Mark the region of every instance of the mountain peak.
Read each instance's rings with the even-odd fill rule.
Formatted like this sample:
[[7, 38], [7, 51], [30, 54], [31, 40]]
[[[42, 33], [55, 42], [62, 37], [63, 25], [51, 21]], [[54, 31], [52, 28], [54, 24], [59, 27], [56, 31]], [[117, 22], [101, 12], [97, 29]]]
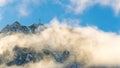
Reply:
[[10, 26], [21, 26], [21, 24], [17, 21], [16, 21]]
[[41, 30], [37, 30], [39, 26], [45, 27], [43, 26], [45, 25], [39, 24], [33, 24], [29, 26], [26, 26], [22, 25], [17, 21], [14, 22], [14, 23], [10, 25], [6, 25], [1, 31], [0, 33], [4, 33], [13, 32], [26, 33], [35, 33], [36, 30], [39, 31]]

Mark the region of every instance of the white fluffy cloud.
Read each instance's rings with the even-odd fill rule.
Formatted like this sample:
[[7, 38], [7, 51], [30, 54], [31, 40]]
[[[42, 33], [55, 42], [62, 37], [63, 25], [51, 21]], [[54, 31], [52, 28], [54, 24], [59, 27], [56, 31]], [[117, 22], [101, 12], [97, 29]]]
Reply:
[[70, 3], [67, 7], [71, 10], [75, 12], [76, 14], [80, 13], [84, 13], [82, 12], [85, 11], [85, 10], [90, 8], [91, 7], [96, 5], [97, 4], [101, 6], [105, 6], [106, 8], [106, 6], [112, 8], [114, 10], [115, 14], [119, 14], [120, 12], [120, 0], [70, 0]]
[[[0, 54], [2, 55], [3, 61], [3, 65], [0, 65], [0, 68], [26, 68], [27, 65], [27, 68], [71, 68], [67, 66], [69, 65], [72, 67], [74, 64], [73, 65], [74, 61], [76, 66], [76, 64], [80, 64], [80, 68], [120, 68], [119, 66], [120, 64], [120, 35], [114, 34], [116, 33], [104, 32], [96, 28], [90, 27], [75, 27], [71, 28], [67, 25], [61, 24], [59, 23], [63, 23], [60, 21], [56, 18], [55, 18], [49, 22], [52, 24], [48, 24], [49, 27], [42, 32], [40, 33], [31, 34], [13, 33], [9, 35], [5, 36], [7, 35], [0, 34]], [[8, 55], [9, 57], [9, 59], [14, 59], [14, 55], [13, 57], [14, 52], [12, 51], [15, 47], [17, 43], [17, 47], [30, 48], [34, 50], [39, 53], [43, 52], [43, 49], [45, 49], [56, 54], [58, 56], [61, 52], [68, 51], [71, 53], [67, 56], [69, 56], [63, 64], [61, 63], [59, 63], [54, 60], [54, 56], [44, 57], [44, 54], [42, 55], [44, 59], [39, 62], [35, 63], [28, 63], [20, 67], [15, 65], [10, 67], [7, 66], [9, 65], [6, 65], [8, 59], [6, 59]], [[7, 53], [6, 52], [10, 54], [5, 55], [3, 55]], [[67, 24], [70, 21], [66, 21]], [[57, 54], [58, 52], [58, 55]], [[109, 67], [106, 67], [107, 66]]]

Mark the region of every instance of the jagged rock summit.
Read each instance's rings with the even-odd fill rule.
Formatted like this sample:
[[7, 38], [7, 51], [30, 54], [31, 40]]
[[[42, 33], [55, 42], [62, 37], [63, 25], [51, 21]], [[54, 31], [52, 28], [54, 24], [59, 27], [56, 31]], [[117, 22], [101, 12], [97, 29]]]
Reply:
[[46, 28], [45, 27], [44, 25], [40, 23], [41, 24], [33, 24], [29, 26], [26, 26], [22, 25], [17, 21], [12, 24], [10, 25], [7, 24], [0, 32], [3, 33], [15, 32], [26, 33], [35, 33], [37, 31], [42, 31]]

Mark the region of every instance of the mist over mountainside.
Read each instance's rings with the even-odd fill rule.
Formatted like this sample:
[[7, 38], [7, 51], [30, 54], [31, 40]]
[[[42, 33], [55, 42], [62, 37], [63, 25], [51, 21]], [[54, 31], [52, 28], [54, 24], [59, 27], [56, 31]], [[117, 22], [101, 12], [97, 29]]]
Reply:
[[120, 35], [114, 34], [115, 33], [104, 32], [96, 28], [90, 27], [82, 27], [78, 26], [74, 27], [70, 27], [69, 25], [65, 24], [60, 24], [60, 22], [56, 19], [50, 22], [53, 22], [49, 24], [49, 27], [48, 27], [43, 24], [33, 24], [29, 26], [24, 26], [22, 25], [18, 22], [17, 21], [10, 25], [6, 25], [1, 31], [0, 36], [0, 68], [119, 68], [120, 64], [120, 44], [119, 39], [120, 41]]

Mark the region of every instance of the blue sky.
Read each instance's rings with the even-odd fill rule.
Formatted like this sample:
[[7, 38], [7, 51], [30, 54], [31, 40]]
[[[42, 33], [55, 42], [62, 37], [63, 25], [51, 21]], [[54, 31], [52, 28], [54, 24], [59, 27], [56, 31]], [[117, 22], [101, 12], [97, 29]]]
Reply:
[[10, 24], [16, 21], [18, 21], [22, 24], [25, 25], [29, 25], [33, 23], [38, 23], [40, 18], [42, 23], [49, 23], [52, 19], [56, 18], [60, 21], [68, 20], [73, 21], [75, 21], [71, 23], [76, 24], [74, 23], [79, 22], [81, 26], [95, 26], [104, 31], [110, 32], [114, 32], [119, 33], [120, 31], [120, 0], [0, 0], [0, 29], [7, 24]]

